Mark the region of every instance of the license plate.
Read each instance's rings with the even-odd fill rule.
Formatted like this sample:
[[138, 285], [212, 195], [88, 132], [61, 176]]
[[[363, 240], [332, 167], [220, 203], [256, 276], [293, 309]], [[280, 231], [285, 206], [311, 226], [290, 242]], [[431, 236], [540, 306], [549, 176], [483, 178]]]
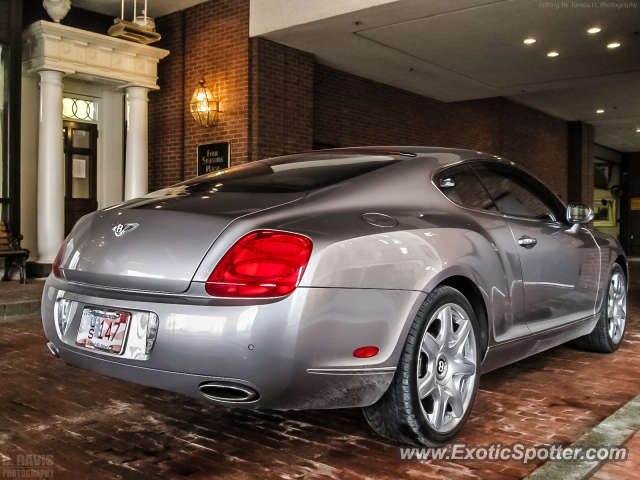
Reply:
[[122, 353], [128, 325], [131, 317], [130, 313], [95, 309], [85, 308], [82, 316], [80, 325], [76, 339], [76, 344], [86, 348], [93, 349], [112, 354], [117, 355]]

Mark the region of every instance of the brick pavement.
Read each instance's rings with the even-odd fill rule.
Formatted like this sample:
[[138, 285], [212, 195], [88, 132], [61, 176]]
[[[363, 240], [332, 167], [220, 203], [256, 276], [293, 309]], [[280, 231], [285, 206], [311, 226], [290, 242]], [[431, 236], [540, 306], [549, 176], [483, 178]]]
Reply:
[[626, 444], [629, 449], [629, 457], [627, 462], [622, 463], [614, 462], [606, 464], [591, 477], [593, 480], [635, 480], [640, 478], [640, 432], [637, 432]]
[[[56, 479], [244, 479], [299, 478], [372, 479], [405, 478], [494, 479], [523, 478], [536, 467], [513, 463], [399, 463], [396, 445], [373, 434], [359, 409], [292, 412], [233, 410], [204, 404], [183, 396], [112, 379], [66, 366], [48, 352], [39, 317], [0, 320], [0, 460], [17, 460], [19, 455], [51, 455]], [[470, 444], [511, 443], [518, 440], [532, 444], [574, 441], [640, 392], [636, 373], [640, 367], [640, 316], [640, 285], [634, 285], [630, 293], [631, 302], [627, 336], [621, 350], [613, 355], [588, 354], [564, 345], [483, 376], [473, 415], [458, 439]], [[607, 465], [597, 473], [601, 480], [615, 478], [621, 467]], [[631, 451], [640, 451], [636, 438]]]

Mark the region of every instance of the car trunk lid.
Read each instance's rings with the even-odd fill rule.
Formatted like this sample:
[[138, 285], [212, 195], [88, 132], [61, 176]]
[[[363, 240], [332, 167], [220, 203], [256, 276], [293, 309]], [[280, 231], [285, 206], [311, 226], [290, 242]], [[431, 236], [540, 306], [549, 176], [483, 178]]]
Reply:
[[209, 196], [200, 193], [196, 195], [160, 195], [150, 198], [137, 199], [116, 207], [96, 212], [80, 220], [69, 236], [62, 263], [65, 278], [70, 281], [106, 287], [176, 293], [185, 292], [201, 261], [215, 240], [228, 224], [238, 217], [294, 201], [304, 197], [307, 192], [287, 192], [283, 193], [219, 193]]

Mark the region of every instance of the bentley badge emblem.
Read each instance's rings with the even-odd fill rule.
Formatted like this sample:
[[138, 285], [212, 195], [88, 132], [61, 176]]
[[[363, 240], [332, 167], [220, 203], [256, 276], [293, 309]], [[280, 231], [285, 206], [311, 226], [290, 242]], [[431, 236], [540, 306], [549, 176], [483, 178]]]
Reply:
[[129, 223], [125, 224], [115, 224], [111, 225], [112, 230], [113, 230], [116, 237], [120, 237], [127, 233], [136, 229], [139, 225], [140, 224], [134, 223]]

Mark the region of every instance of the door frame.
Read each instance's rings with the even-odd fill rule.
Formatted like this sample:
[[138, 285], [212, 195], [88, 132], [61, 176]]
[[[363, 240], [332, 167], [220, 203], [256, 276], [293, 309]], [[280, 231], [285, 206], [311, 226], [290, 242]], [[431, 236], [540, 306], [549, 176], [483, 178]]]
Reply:
[[[73, 154], [89, 156], [91, 162], [90, 167], [91, 176], [89, 186], [90, 199], [92, 212], [98, 209], [97, 183], [97, 153], [98, 125], [94, 123], [89, 123], [66, 120], [63, 120], [64, 169], [65, 181], [65, 206], [64, 210], [65, 214], [65, 236], [69, 233], [73, 225], [69, 225], [69, 219], [67, 213], [68, 210], [67, 203], [72, 200], [72, 182]], [[87, 131], [91, 132], [91, 148], [85, 148], [73, 147], [72, 140], [73, 142], [72, 131], [73, 129]]]

